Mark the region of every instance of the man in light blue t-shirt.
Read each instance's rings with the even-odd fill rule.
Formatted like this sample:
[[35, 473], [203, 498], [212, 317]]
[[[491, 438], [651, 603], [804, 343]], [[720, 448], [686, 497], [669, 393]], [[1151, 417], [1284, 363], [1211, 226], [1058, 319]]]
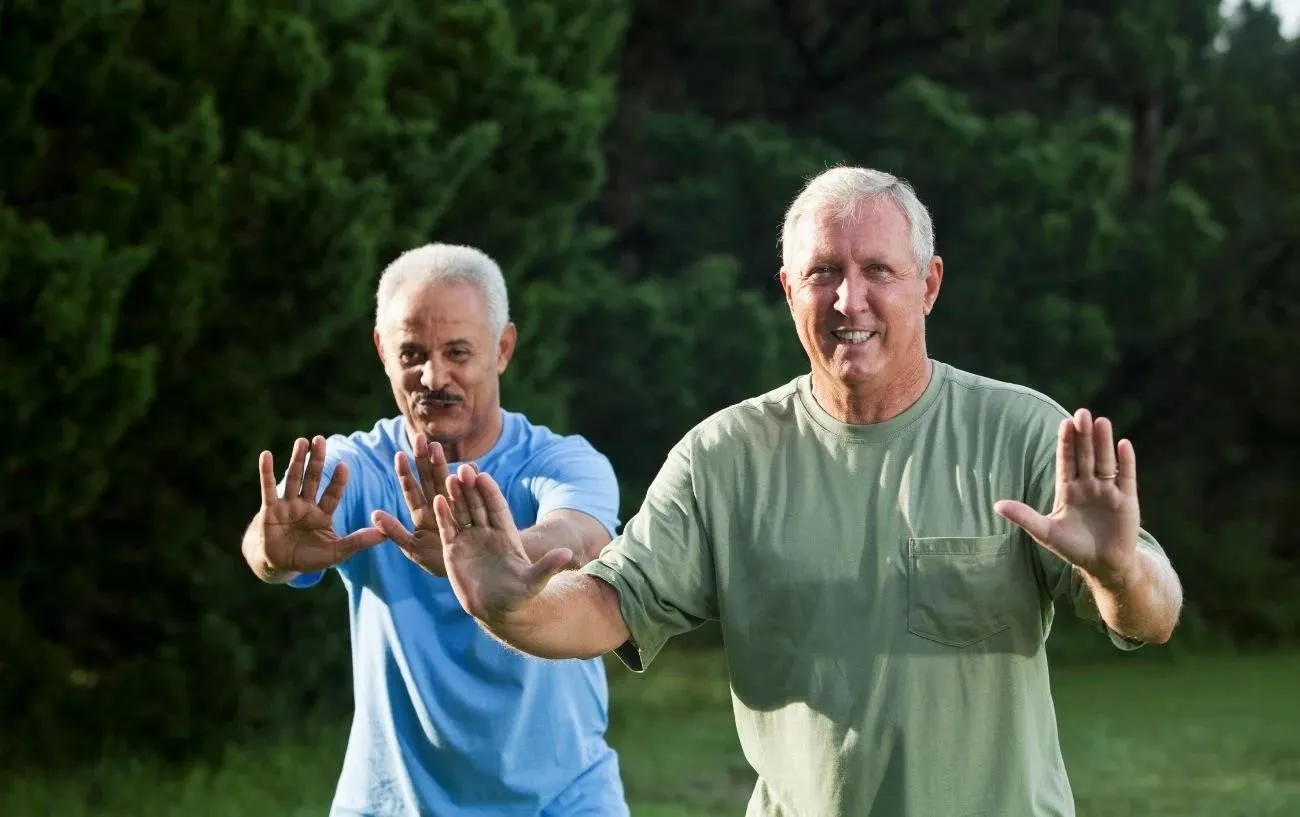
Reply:
[[401, 412], [365, 432], [296, 440], [284, 478], [276, 483], [271, 453], [263, 451], [259, 463], [263, 504], [245, 534], [242, 554], [261, 581], [310, 588], [334, 567], [348, 590], [356, 710], [331, 814], [335, 817], [393, 817], [410, 815], [520, 817], [619, 817], [627, 814], [616, 754], [605, 742], [608, 703], [604, 667], [599, 659], [556, 662], [537, 659], [506, 648], [463, 611], [444, 575], [441, 543], [429, 500], [447, 490], [448, 472], [465, 464], [492, 475], [504, 492], [530, 558], [542, 565], [587, 563], [611, 540], [617, 526], [617, 482], [609, 461], [578, 435], [560, 435], [500, 406], [499, 377], [510, 361], [516, 338], [501, 270], [489, 257], [474, 248], [435, 244], [405, 252], [383, 272], [377, 294], [375, 344]]

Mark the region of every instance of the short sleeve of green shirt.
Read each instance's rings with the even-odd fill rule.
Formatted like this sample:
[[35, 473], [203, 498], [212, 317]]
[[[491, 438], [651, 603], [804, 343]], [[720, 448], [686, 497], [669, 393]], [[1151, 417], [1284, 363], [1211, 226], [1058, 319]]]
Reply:
[[[1135, 650], [1146, 643], [1128, 638], [1110, 629], [1102, 620], [1091, 593], [1077, 570], [1046, 548], [1039, 547], [1039, 556], [1047, 591], [1052, 599], [1067, 598], [1075, 615], [1093, 624], [1098, 630], [1106, 633], [1115, 647], [1124, 650]], [[1042, 449], [1047, 456], [1038, 468], [1029, 486], [1029, 498], [1026, 502], [1045, 514], [1050, 513], [1055, 499], [1057, 429], [1061, 420], [1071, 416], [1061, 406], [1054, 406], [1056, 413], [1049, 410], [1041, 423]], [[1167, 556], [1158, 541], [1144, 528], [1139, 530], [1139, 547], [1158, 559], [1167, 560]]]
[[644, 671], [669, 639], [718, 617], [712, 551], [698, 505], [692, 462], [692, 435], [688, 435], [673, 448], [650, 487], [639, 511], [631, 518], [620, 535], [605, 548], [600, 558], [587, 564], [583, 571], [610, 583], [619, 593], [621, 611], [632, 638], [616, 652], [632, 671]]

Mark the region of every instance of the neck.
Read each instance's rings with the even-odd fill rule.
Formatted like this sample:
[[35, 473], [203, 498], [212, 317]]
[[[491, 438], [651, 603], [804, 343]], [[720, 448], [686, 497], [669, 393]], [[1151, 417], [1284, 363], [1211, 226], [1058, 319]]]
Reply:
[[[487, 421], [480, 426], [474, 428], [466, 435], [452, 439], [444, 439], [430, 436], [430, 442], [437, 442], [442, 446], [445, 459], [448, 463], [471, 462], [481, 457], [491, 450], [500, 437], [503, 426], [500, 411], [494, 408]], [[406, 425], [409, 443], [414, 446], [413, 439], [418, 430], [408, 421]]]
[[812, 386], [813, 396], [825, 411], [839, 421], [848, 424], [872, 424], [884, 422], [900, 415], [918, 401], [928, 386], [932, 371], [932, 364], [928, 356], [923, 355], [901, 371], [893, 372], [861, 382], [846, 384], [814, 369], [812, 373]]

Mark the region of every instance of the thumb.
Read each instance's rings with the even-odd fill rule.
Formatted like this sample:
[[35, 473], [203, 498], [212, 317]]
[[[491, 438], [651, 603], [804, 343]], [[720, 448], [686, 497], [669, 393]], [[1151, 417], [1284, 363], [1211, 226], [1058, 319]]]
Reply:
[[384, 511], [377, 510], [372, 513], [371, 520], [376, 529], [385, 537], [392, 540], [396, 544], [405, 549], [409, 549], [415, 546], [414, 535], [394, 516]]
[[993, 505], [996, 513], [1024, 530], [1033, 538], [1040, 543], [1048, 541], [1052, 522], [1048, 517], [1041, 514], [1031, 507], [1018, 501], [1010, 500], [1000, 500]]
[[554, 575], [571, 566], [574, 557], [571, 549], [562, 547], [553, 549], [544, 554], [531, 565], [524, 574], [523, 579], [525, 584], [533, 595], [539, 594]]
[[372, 527], [358, 530], [340, 539], [337, 546], [341, 555], [350, 555], [356, 552], [379, 544], [387, 538], [384, 532], [376, 528]]

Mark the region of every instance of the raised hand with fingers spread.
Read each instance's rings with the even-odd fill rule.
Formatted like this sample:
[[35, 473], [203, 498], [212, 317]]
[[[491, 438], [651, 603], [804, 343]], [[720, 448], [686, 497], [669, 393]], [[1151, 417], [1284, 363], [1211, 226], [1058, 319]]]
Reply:
[[339, 564], [355, 553], [384, 541], [384, 534], [376, 528], [365, 528], [340, 537], [335, 531], [332, 516], [339, 503], [348, 479], [347, 465], [339, 462], [322, 493], [320, 489], [325, 459], [325, 439], [317, 435], [311, 442], [301, 437], [295, 441], [285, 477], [283, 495], [278, 494], [271, 451], [263, 451], [259, 458], [261, 506], [245, 538], [244, 549], [251, 567], [264, 582], [284, 582], [297, 574], [324, 570]]
[[433, 497], [446, 494], [449, 475], [449, 468], [442, 446], [436, 442], [430, 442], [424, 433], [417, 433], [412, 443], [415, 459], [414, 469], [404, 451], [395, 454], [395, 466], [404, 500], [411, 515], [413, 530], [409, 530], [396, 516], [381, 509], [372, 513], [372, 523], [403, 550], [405, 555], [422, 568], [436, 576], [446, 576], [443, 561], [443, 546], [432, 504]]
[[1022, 502], [1001, 499], [994, 507], [997, 513], [1025, 530], [1034, 540], [1107, 587], [1124, 587], [1138, 569], [1138, 543], [1140, 520], [1136, 474], [1136, 457], [1131, 443], [1125, 439], [1115, 445], [1111, 421], [1103, 417], [1094, 421], [1089, 411], [1081, 408], [1071, 417], [1062, 420], [1058, 432], [1055, 502], [1050, 514], [1044, 515]]
[[437, 495], [433, 501], [433, 509], [444, 546], [444, 557], [447, 576], [460, 603], [474, 617], [489, 623], [502, 619], [539, 594], [553, 576], [571, 564], [574, 555], [569, 548], [559, 547], [544, 553], [535, 562], [529, 557], [503, 494], [491, 476], [463, 464], [447, 482], [448, 491]]

